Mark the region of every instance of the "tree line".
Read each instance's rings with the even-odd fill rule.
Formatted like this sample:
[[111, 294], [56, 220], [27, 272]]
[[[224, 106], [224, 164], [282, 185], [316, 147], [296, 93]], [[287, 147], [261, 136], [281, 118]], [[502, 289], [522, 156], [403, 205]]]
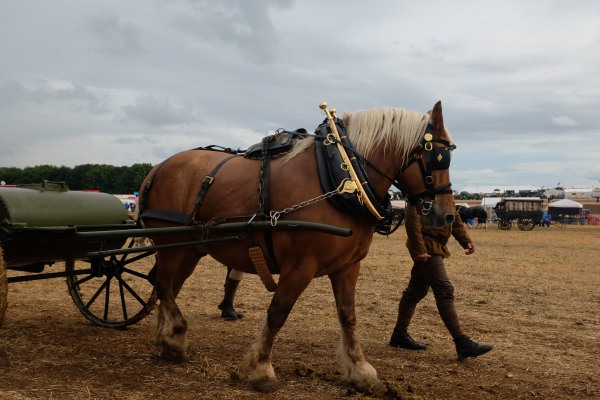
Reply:
[[147, 163], [128, 166], [117, 166], [102, 164], [86, 164], [73, 167], [44, 165], [23, 168], [7, 167], [0, 167], [0, 181], [8, 185], [15, 185], [40, 183], [45, 180], [60, 182], [66, 182], [70, 190], [99, 190], [106, 193], [117, 194], [128, 194], [138, 191], [143, 180], [153, 166]]

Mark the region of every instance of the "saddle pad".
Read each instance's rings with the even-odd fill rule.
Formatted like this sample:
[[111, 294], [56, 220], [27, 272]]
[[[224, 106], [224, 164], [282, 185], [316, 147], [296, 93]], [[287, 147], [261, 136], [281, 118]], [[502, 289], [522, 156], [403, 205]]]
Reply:
[[267, 141], [267, 153], [270, 158], [275, 158], [284, 154], [292, 150], [294, 144], [294, 140], [299, 136], [308, 134], [306, 130], [301, 128], [292, 132], [286, 131], [282, 131], [270, 136], [265, 137], [262, 142], [252, 145], [245, 151], [244, 156], [245, 158], [254, 159], [261, 159], [263, 155], [262, 153], [264, 146], [264, 142]]

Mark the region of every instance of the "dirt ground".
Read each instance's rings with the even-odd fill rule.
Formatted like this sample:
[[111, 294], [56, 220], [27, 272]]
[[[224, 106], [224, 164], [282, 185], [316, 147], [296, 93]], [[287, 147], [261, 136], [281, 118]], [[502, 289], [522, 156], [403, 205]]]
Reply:
[[[455, 241], [451, 245], [452, 256], [446, 263], [456, 289], [456, 305], [465, 330], [473, 339], [494, 344], [494, 351], [479, 358], [457, 362], [452, 340], [439, 319], [431, 293], [419, 306], [410, 330], [413, 337], [430, 345], [426, 352], [391, 349], [387, 344], [394, 325], [400, 294], [409, 277], [410, 263], [404, 244], [406, 236], [402, 228], [388, 238], [376, 235], [368, 257], [363, 264], [357, 290], [358, 335], [368, 360], [377, 369], [380, 379], [398, 389], [406, 399], [600, 399], [599, 335], [600, 277], [600, 226], [537, 227], [532, 231], [501, 231], [493, 224], [486, 230], [469, 230], [478, 248], [473, 256], [465, 256]], [[225, 269], [212, 260], [205, 261], [186, 283], [178, 302], [189, 323], [190, 361], [177, 366], [157, 358], [151, 316], [126, 330], [99, 328], [83, 318], [69, 296], [64, 279], [9, 284], [8, 309], [0, 334], [0, 399], [332, 399], [361, 398], [340, 375], [336, 354], [339, 332], [333, 297], [327, 278], [316, 279], [303, 294], [276, 341], [274, 351], [274, 368], [283, 384], [282, 390], [268, 395], [256, 393], [238, 374], [241, 357], [262, 325], [270, 298], [257, 276], [249, 276], [241, 283], [236, 302], [237, 309], [245, 312], [245, 318], [235, 322], [222, 321], [216, 306], [221, 299]]]

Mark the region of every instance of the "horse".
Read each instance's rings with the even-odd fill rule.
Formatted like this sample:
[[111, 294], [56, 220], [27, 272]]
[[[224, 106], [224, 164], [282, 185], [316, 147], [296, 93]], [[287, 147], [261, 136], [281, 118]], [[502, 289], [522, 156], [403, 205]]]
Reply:
[[477, 219], [477, 223], [474, 228], [476, 229], [483, 225], [483, 229], [487, 229], [487, 222], [488, 216], [486, 211], [483, 207], [479, 206], [471, 207], [459, 206], [455, 206], [460, 216], [462, 221], [467, 224], [469, 219]]
[[[263, 325], [242, 361], [242, 371], [255, 390], [262, 392], [274, 392], [281, 386], [272, 367], [272, 352], [274, 341], [297, 300], [314, 278], [328, 276], [336, 303], [341, 335], [339, 350], [343, 372], [359, 390], [366, 391], [381, 385], [375, 369], [366, 361], [356, 334], [355, 292], [361, 261], [367, 256], [374, 232], [373, 223], [345, 210], [340, 210], [324, 198], [319, 176], [315, 147], [318, 139], [310, 135], [296, 139], [292, 151], [270, 161], [268, 190], [270, 210], [285, 210], [278, 214], [280, 221], [289, 220], [315, 222], [351, 229], [352, 235], [344, 237], [306, 230], [256, 230], [242, 233], [238, 239], [226, 242], [217, 242], [189, 247], [169, 247], [156, 250], [156, 263], [150, 275], [158, 296], [156, 342], [160, 357], [175, 362], [187, 360], [187, 323], [175, 300], [187, 278], [192, 274], [201, 258], [208, 254], [222, 264], [239, 271], [256, 274], [257, 270], [248, 251], [250, 246], [259, 246], [271, 274], [280, 275]], [[451, 135], [444, 125], [441, 102], [437, 102], [431, 111], [424, 114], [402, 108], [380, 108], [344, 114], [343, 119], [350, 139], [359, 155], [374, 189], [383, 199], [393, 182], [400, 185], [421, 211], [422, 224], [444, 226], [454, 221], [454, 210], [449, 178], [449, 156], [453, 147]], [[146, 210], [157, 209], [188, 216], [196, 224], [239, 216], [246, 222], [255, 217], [261, 205], [260, 194], [265, 188], [260, 175], [265, 163], [204, 148], [179, 152], [155, 167], [141, 185], [139, 206]], [[173, 226], [178, 224], [141, 211], [140, 221], [143, 226], [153, 228]], [[191, 238], [178, 235], [150, 235], [156, 245], [166, 245]], [[431, 150], [449, 154], [446, 167], [432, 168]], [[204, 193], [201, 205], [197, 205], [198, 190], [208, 179], [212, 184]]]

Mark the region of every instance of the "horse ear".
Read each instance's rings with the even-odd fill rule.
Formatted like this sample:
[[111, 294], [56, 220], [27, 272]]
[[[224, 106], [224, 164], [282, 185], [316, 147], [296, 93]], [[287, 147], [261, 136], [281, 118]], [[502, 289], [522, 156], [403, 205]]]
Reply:
[[439, 101], [434, 105], [433, 109], [430, 114], [432, 123], [435, 129], [435, 133], [438, 135], [443, 135], [445, 131], [444, 126], [441, 101]]
[[352, 113], [348, 112], [345, 112], [343, 116], [344, 125], [349, 126], [350, 122], [352, 118]]

